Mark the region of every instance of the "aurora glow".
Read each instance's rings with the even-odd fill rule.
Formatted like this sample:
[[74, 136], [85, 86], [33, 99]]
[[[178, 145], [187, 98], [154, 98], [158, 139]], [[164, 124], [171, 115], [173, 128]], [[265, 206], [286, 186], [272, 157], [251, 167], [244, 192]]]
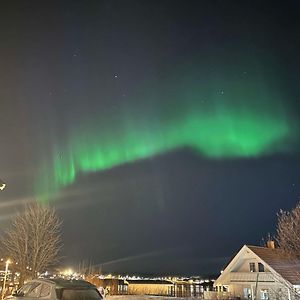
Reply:
[[[179, 81], [175, 90], [173, 82], [163, 91], [141, 93], [136, 95], [126, 110], [121, 109], [105, 116], [101, 115], [88, 119], [83, 123], [73, 125], [64, 143], [60, 145], [55, 145], [52, 155], [52, 160], [45, 162], [36, 185], [36, 193], [39, 199], [48, 200], [53, 193], [75, 181], [78, 174], [106, 170], [116, 166], [144, 159], [179, 148], [188, 147], [192, 149], [197, 153], [210, 159], [245, 158], [257, 157], [274, 153], [283, 153], [291, 151], [292, 144], [298, 137], [298, 133], [290, 117], [289, 108], [283, 105], [283, 97], [278, 90], [268, 88], [268, 84], [257, 74], [253, 74], [253, 78], [239, 79], [217, 80], [213, 74], [200, 83], [185, 75], [184, 80]], [[157, 103], [164, 103], [159, 109], [151, 107], [152, 102]]]
[[135, 122], [127, 122], [120, 120], [120, 128], [111, 131], [101, 132], [96, 126], [90, 126], [97, 129], [93, 131], [88, 129], [77, 130], [71, 134], [67, 144], [57, 149], [53, 156], [53, 165], [44, 169], [44, 175], [39, 183], [40, 190], [39, 196], [47, 191], [46, 198], [52, 193], [74, 182], [77, 174], [105, 170], [123, 164], [143, 159], [178, 148], [189, 147], [193, 149], [198, 153], [212, 159], [244, 157], [253, 157], [276, 152], [284, 152], [287, 148], [285, 143], [294, 133], [279, 104], [273, 106], [272, 111], [262, 110], [259, 101], [251, 104], [250, 108], [235, 104], [227, 107], [217, 106], [213, 109], [207, 106], [200, 110], [195, 107], [183, 113], [181, 117], [172, 119], [160, 126], [156, 126], [158, 120], [143, 120], [137, 117]]

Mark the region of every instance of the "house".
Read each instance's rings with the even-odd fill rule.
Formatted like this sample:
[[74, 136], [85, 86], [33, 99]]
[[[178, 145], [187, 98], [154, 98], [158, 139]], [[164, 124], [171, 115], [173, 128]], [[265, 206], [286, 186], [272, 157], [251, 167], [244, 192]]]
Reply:
[[98, 288], [102, 287], [104, 289], [111, 295], [126, 294], [128, 293], [128, 284], [125, 280], [113, 278], [99, 278], [99, 276], [94, 276], [90, 275], [92, 276], [87, 276], [85, 279], [96, 286]]
[[275, 248], [273, 241], [269, 241], [267, 247], [263, 247], [244, 245], [236, 255], [232, 259], [218, 278], [214, 283], [214, 288], [218, 295], [222, 295], [226, 294], [229, 297], [236, 297], [242, 299], [270, 300], [274, 299], [278, 299], [294, 300], [300, 290], [300, 261], [290, 258], [280, 249]]
[[168, 296], [172, 295], [172, 291], [174, 287], [174, 285], [171, 281], [163, 280], [125, 280], [128, 284], [128, 294], [135, 295], [153, 295]]

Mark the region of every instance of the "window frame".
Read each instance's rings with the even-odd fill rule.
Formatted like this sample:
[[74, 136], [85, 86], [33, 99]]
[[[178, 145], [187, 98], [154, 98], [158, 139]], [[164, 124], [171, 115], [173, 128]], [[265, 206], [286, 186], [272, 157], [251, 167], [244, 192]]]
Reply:
[[249, 271], [252, 272], [256, 272], [256, 266], [255, 262], [249, 262]]
[[260, 261], [258, 264], [258, 272], [265, 272], [265, 268], [264, 263], [263, 265]]

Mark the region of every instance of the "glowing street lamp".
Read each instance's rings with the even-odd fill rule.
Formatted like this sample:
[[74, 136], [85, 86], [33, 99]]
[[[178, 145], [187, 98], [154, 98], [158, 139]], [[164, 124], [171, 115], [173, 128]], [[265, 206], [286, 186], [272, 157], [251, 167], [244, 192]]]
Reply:
[[1, 300], [3, 300], [5, 295], [5, 288], [6, 282], [8, 271], [8, 267], [10, 263], [11, 263], [9, 259], [6, 261], [5, 270], [4, 279], [3, 283], [2, 292]]
[[6, 186], [6, 183], [4, 182], [0, 179], [0, 190], [3, 191]]

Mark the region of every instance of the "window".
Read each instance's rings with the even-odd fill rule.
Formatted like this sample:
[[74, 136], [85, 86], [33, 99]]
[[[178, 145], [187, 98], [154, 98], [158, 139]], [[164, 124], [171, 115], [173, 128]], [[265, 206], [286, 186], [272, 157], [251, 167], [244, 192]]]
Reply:
[[42, 285], [40, 284], [36, 284], [38, 285], [34, 285], [36, 286], [32, 288], [27, 295], [29, 297], [36, 298], [40, 296], [41, 287]]
[[260, 292], [260, 299], [263, 300], [269, 300], [269, 296], [268, 289], [262, 289]]
[[244, 298], [249, 299], [251, 298], [251, 289], [249, 288], [245, 288], [243, 289], [244, 293]]
[[260, 272], [264, 272], [264, 265], [262, 263], [258, 263], [258, 271]]
[[102, 299], [99, 292], [95, 289], [63, 289], [62, 294], [62, 300], [100, 300]]
[[50, 293], [51, 287], [47, 284], [42, 284], [41, 290], [40, 297], [47, 297]]
[[39, 285], [40, 287], [40, 283], [36, 282], [32, 282], [34, 283], [30, 283], [26, 284], [18, 290], [18, 294], [24, 294], [22, 295], [27, 296], [31, 295], [31, 292], [37, 288]]
[[250, 272], [256, 272], [255, 263], [249, 263], [249, 266]]
[[223, 292], [228, 292], [228, 286], [223, 286]]
[[26, 284], [24, 285], [18, 290], [18, 294], [23, 294], [24, 296], [28, 294], [28, 293], [32, 288], [32, 284]]

